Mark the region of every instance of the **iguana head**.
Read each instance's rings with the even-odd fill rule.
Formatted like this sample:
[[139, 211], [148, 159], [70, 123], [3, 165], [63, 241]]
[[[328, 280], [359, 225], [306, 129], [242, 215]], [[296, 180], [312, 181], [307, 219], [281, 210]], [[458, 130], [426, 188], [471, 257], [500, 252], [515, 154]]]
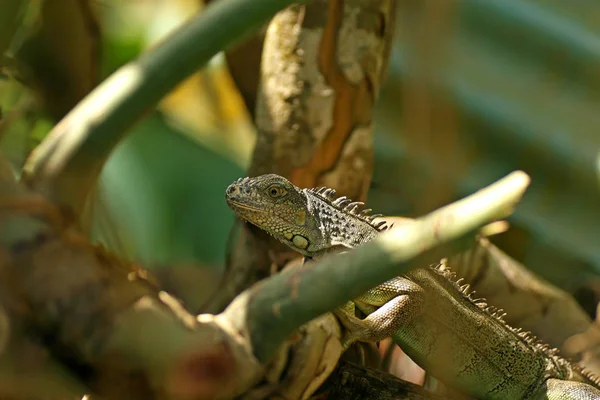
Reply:
[[230, 208], [241, 218], [265, 231], [280, 241], [306, 256], [311, 256], [311, 250], [321, 238], [313, 237], [319, 234], [318, 225], [314, 217], [308, 214], [308, 201], [305, 193], [286, 179], [273, 173], [252, 178], [242, 178], [231, 184], [226, 191], [226, 199]]

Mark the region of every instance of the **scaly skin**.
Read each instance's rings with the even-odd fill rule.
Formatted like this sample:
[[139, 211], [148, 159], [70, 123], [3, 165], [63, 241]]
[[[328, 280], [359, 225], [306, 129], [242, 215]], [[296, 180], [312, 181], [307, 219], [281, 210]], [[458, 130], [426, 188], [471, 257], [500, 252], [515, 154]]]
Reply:
[[[485, 304], [483, 300], [472, 299], [468, 292], [468, 285], [461, 286], [443, 264], [437, 267], [418, 269], [379, 285], [334, 312], [347, 330], [343, 345], [347, 347], [355, 341], [379, 341], [390, 336], [419, 365], [443, 382], [481, 399], [530, 399], [575, 400], [600, 399], [600, 384], [598, 380], [573, 364], [556, 355], [556, 351], [538, 343], [530, 334], [509, 327], [502, 319], [501, 313]], [[335, 198], [333, 189], [300, 189], [281, 176], [270, 174], [252, 178], [240, 179], [227, 188], [226, 198], [229, 205], [239, 217], [257, 226], [309, 259], [317, 259], [330, 252], [337, 252], [355, 248], [373, 239], [381, 232], [387, 229], [384, 222], [374, 223], [375, 216], [367, 216], [369, 210], [360, 211], [360, 203], [352, 203], [344, 198]], [[368, 316], [363, 319], [356, 317], [356, 309]]]

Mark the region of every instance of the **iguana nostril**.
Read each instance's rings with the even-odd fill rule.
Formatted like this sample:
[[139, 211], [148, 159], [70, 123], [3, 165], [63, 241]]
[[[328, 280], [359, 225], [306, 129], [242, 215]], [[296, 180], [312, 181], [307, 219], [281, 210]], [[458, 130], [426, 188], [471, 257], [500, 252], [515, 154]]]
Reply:
[[251, 188], [248, 186], [246, 186], [245, 189], [246, 194], [249, 194], [251, 192]]
[[229, 185], [226, 191], [227, 195], [231, 196], [237, 193], [238, 191], [238, 186], [234, 184], [230, 185]]

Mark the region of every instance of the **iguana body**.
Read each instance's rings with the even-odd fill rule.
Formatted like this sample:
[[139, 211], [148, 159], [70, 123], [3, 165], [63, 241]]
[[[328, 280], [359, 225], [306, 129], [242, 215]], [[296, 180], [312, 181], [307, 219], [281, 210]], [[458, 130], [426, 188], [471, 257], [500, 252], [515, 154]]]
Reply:
[[[502, 319], [501, 315], [480, 300], [472, 299], [467, 292], [468, 284], [460, 287], [451, 273], [441, 266], [415, 270], [377, 286], [335, 312], [348, 332], [344, 342], [346, 347], [355, 341], [378, 341], [390, 336], [418, 364], [440, 380], [473, 396], [484, 399], [536, 399], [567, 400], [600, 399], [600, 384], [598, 380], [581, 369], [556, 355], [556, 351], [537, 343], [529, 334], [510, 328]], [[374, 223], [375, 216], [368, 216], [368, 210], [361, 210], [362, 203], [353, 203], [343, 197], [336, 199], [333, 189], [299, 189], [279, 175], [268, 174], [254, 178], [240, 179], [228, 187], [226, 195], [229, 206], [243, 219], [259, 227], [285, 244], [311, 259], [319, 258], [328, 253], [357, 247], [373, 239], [387, 228], [384, 222]], [[355, 316], [355, 308], [367, 315], [363, 320]]]

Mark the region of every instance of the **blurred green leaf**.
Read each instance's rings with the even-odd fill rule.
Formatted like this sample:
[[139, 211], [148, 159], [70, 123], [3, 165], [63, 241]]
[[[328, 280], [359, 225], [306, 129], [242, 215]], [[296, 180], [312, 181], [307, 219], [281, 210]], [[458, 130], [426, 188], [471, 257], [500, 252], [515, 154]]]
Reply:
[[[513, 229], [495, 239], [512, 255], [540, 274], [563, 287], [574, 284], [585, 275], [600, 271], [600, 253], [596, 250], [600, 237], [600, 194], [598, 190], [596, 166], [600, 143], [598, 106], [600, 97], [600, 2], [548, 2], [512, 0], [463, 0], [457, 2], [446, 31], [425, 43], [432, 47], [429, 52], [436, 56], [425, 75], [416, 66], [423, 66], [422, 50], [411, 41], [427, 32], [399, 29], [388, 80], [377, 107], [375, 144], [376, 163], [371, 206], [385, 213], [415, 215], [420, 205], [440, 206], [449, 200], [465, 195], [515, 169], [522, 169], [532, 176], [532, 185], [511, 221]], [[423, 27], [426, 16], [407, 10], [399, 18], [400, 26]], [[449, 193], [431, 200], [431, 186], [450, 181]], [[420, 105], [418, 95], [427, 100]]]
[[15, 34], [20, 26], [24, 14], [24, 10], [28, 7], [30, 1], [18, 0], [0, 0], [0, 56], [2, 56], [9, 47], [13, 39], [14, 34]]
[[110, 247], [124, 243], [125, 250], [130, 257], [154, 263], [199, 261], [223, 265], [228, 234], [234, 218], [224, 199], [225, 188], [234, 180], [243, 175], [243, 171], [232, 162], [201, 146], [169, 127], [158, 114], [154, 114], [138, 126], [117, 148], [110, 158], [101, 176], [101, 196], [105, 202], [109, 224], [95, 223], [94, 234]]

